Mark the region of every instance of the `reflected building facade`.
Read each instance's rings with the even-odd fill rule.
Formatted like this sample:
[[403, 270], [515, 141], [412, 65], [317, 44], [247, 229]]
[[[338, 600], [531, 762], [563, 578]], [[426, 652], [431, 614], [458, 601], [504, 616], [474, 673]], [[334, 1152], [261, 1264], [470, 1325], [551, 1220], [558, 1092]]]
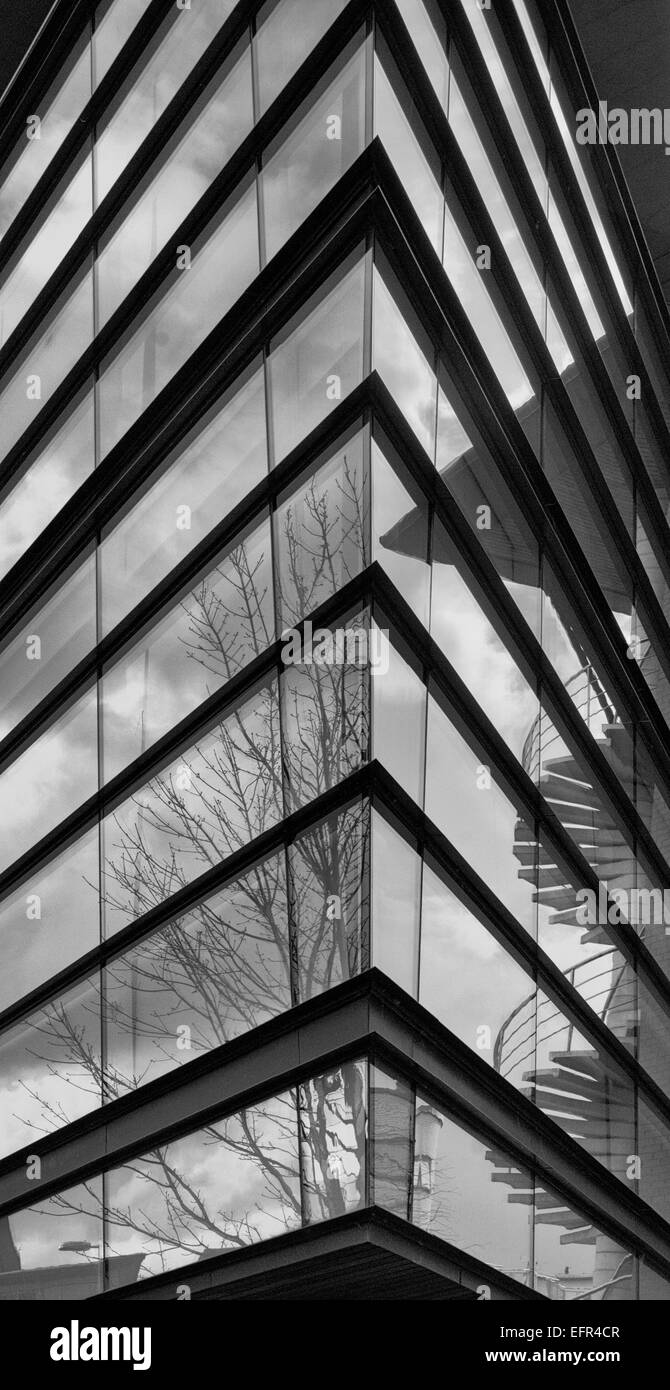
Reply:
[[0, 1298], [363, 1298], [665, 1300], [670, 1296], [670, 916], [663, 913], [670, 882], [670, 324], [616, 172], [601, 147], [578, 146], [572, 136], [586, 81], [556, 5], [509, 0], [487, 12], [473, 0], [192, 0], [57, 4], [0, 106], [0, 413], [0, 949]]

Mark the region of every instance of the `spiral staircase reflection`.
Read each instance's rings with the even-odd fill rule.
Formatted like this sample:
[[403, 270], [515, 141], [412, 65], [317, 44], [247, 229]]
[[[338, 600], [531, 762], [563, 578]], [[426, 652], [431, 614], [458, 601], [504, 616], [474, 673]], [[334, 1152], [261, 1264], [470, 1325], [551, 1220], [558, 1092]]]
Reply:
[[[547, 997], [536, 990], [509, 1015], [497, 1037], [493, 1064], [548, 1116], [612, 1171], [623, 1177], [634, 1144], [631, 1123], [631, 1088], [626, 1078], [614, 1072]], [[637, 888], [632, 854], [599, 795], [565, 745], [545, 712], [535, 720], [523, 748], [523, 765], [600, 880], [611, 890]], [[509, 1202], [535, 1205], [535, 1225], [561, 1227], [560, 1246], [595, 1246], [592, 1276], [576, 1294], [565, 1274], [534, 1275], [548, 1297], [619, 1301], [633, 1296], [633, 1260], [615, 1243], [545, 1189], [530, 1190], [526, 1176], [493, 1150], [488, 1156], [495, 1169], [491, 1180], [510, 1186]], [[627, 961], [610, 943], [601, 924], [593, 923], [582, 928], [581, 945], [605, 947], [565, 972], [569, 982], [615, 1035], [627, 1045], [634, 1046], [637, 1022], [635, 981]], [[551, 909], [546, 928], [580, 928], [579, 903], [575, 887], [536, 836], [533, 825], [519, 817], [515, 829], [514, 853], [519, 863], [519, 878], [535, 885], [534, 898], [540, 907]], [[628, 752], [631, 739], [588, 664], [574, 675], [566, 687], [617, 777], [632, 795], [634, 772]], [[652, 781], [641, 782], [638, 767], [635, 794], [642, 817], [651, 813]]]

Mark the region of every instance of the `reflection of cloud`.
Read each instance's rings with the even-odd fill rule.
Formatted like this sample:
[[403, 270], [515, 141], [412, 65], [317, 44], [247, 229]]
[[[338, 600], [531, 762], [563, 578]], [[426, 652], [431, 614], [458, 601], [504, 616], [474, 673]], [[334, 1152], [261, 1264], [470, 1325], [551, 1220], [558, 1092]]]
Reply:
[[0, 289], [0, 344], [4, 343], [56, 268], [92, 214], [92, 178], [90, 156], [61, 193], [54, 209], [38, 229], [34, 229], [23, 255]]
[[64, 716], [3, 771], [0, 781], [0, 837], [3, 846], [1, 863], [3, 868], [17, 858], [97, 789], [97, 703], [95, 690], [88, 693]]
[[[4, 968], [0, 975], [0, 1008], [9, 1005], [95, 946], [99, 938], [99, 912], [96, 885], [98, 871], [97, 828], [94, 828], [41, 871], [33, 871], [29, 879], [0, 905], [0, 939]], [[40, 898], [41, 918], [27, 918], [28, 895], [36, 895]]]

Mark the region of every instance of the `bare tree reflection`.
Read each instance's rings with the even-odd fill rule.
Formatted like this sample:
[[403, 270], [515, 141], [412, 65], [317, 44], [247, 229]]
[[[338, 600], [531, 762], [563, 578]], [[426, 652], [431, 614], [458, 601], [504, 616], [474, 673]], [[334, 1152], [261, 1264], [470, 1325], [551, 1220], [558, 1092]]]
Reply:
[[[73, 1104], [74, 1092], [85, 1092], [92, 1104], [113, 1101], [204, 1050], [210, 1050], [355, 973], [368, 964], [369, 807], [357, 802], [310, 829], [289, 848], [266, 858], [110, 963], [101, 986], [92, 984], [87, 997], [53, 1002], [33, 1022], [30, 1052], [41, 1080], [21, 1083], [35, 1134], [59, 1128], [82, 1111]], [[105, 826], [103, 911], [108, 932], [145, 913], [278, 822], [289, 809], [306, 804], [358, 767], [369, 751], [368, 673], [356, 666], [303, 664], [282, 672], [282, 711], [277, 678], [264, 681], [240, 707], [228, 712], [181, 758], [120, 807]], [[364, 1201], [366, 1107], [364, 1072], [353, 1062], [293, 1091], [128, 1163], [106, 1179], [104, 1204], [108, 1254], [131, 1247], [146, 1252], [148, 1273], [248, 1243], [297, 1224], [340, 1214]], [[360, 449], [344, 453], [277, 512], [275, 536], [279, 630], [292, 626], [363, 567], [367, 558], [367, 488]], [[180, 660], [196, 664], [215, 690], [269, 645], [273, 626], [269, 591], [270, 556], [243, 543], [184, 600]], [[99, 1216], [101, 1203], [93, 1184], [50, 1200], [49, 1215]]]

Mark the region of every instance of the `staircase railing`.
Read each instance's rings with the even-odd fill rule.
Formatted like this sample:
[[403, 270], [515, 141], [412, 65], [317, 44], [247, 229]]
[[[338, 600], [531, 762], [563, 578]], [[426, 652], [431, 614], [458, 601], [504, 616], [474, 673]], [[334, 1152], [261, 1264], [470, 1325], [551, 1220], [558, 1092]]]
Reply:
[[[589, 663], [577, 671], [564, 683], [564, 687], [592, 733], [597, 737], [604, 722], [615, 723], [617, 715], [592, 665]], [[540, 764], [551, 747], [564, 742], [550, 717], [545, 711], [541, 711], [533, 722], [523, 746], [522, 755], [522, 765], [530, 777], [534, 779], [539, 771]]]
[[[562, 1038], [561, 1049], [567, 1052], [572, 1051], [576, 1028], [560, 1011], [551, 999], [541, 996], [537, 990], [520, 1002], [508, 1017], [498, 1033], [494, 1047], [494, 1065], [499, 1074], [506, 1077], [513, 1070], [527, 1062], [534, 1066], [538, 1048], [558, 1038]], [[635, 1007], [634, 989], [632, 980], [626, 989], [624, 982], [626, 963], [615, 966], [613, 957], [618, 954], [615, 948], [609, 948], [583, 961], [578, 963], [565, 972], [565, 977], [602, 1020], [611, 1015], [614, 1008], [629, 1011], [630, 1006]]]

